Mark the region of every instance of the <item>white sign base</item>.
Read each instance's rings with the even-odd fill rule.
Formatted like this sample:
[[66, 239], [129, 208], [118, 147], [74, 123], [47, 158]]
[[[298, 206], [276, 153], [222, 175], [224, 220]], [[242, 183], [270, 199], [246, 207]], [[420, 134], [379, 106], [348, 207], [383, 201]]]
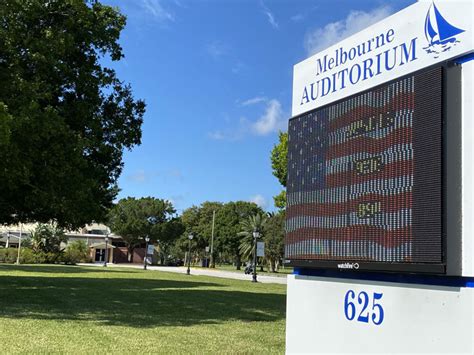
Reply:
[[474, 288], [405, 284], [389, 282], [291, 275], [288, 279], [286, 337], [286, 354], [307, 353], [341, 353], [348, 354], [353, 353], [366, 354], [370, 353], [411, 354], [415, 353], [474, 354]]

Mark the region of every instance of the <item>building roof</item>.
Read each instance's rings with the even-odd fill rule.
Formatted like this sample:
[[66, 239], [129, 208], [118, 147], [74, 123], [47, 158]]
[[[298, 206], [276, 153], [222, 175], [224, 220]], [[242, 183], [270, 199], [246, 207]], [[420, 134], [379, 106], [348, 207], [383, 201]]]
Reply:
[[[105, 243], [95, 243], [91, 245], [90, 244], [89, 248], [101, 249], [105, 249], [106, 245]], [[107, 245], [108, 249], [112, 248], [116, 248], [116, 247], [112, 245], [109, 242]]]

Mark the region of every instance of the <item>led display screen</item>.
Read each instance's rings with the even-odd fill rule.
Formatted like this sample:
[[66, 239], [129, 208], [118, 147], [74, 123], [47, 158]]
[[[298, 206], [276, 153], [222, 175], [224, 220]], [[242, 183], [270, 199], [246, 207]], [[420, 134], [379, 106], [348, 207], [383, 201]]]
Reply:
[[442, 164], [443, 148], [442, 132], [443, 114], [443, 69], [439, 67], [408, 76], [293, 118], [289, 121], [287, 197], [285, 256], [289, 265], [383, 270], [390, 265], [401, 270], [408, 265], [430, 268], [444, 263], [442, 210], [443, 168]]

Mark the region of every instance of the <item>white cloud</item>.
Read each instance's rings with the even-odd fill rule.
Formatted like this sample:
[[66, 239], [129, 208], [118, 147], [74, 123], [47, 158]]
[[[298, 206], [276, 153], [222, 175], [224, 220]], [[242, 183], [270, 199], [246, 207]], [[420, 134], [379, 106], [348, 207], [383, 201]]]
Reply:
[[266, 201], [265, 197], [260, 194], [256, 194], [250, 198], [250, 202], [252, 202], [256, 204], [262, 208], [264, 209], [267, 205], [267, 201]]
[[183, 174], [181, 170], [177, 168], [171, 168], [171, 169], [159, 171], [153, 170], [138, 169], [133, 173], [126, 176], [126, 180], [137, 183], [147, 183], [151, 182], [156, 179], [166, 182], [173, 180], [174, 181], [183, 181]]
[[138, 170], [134, 173], [130, 175], [127, 176], [127, 180], [138, 183], [142, 183], [146, 181], [149, 178], [143, 169], [139, 169], [141, 170]]
[[248, 106], [257, 104], [262, 102], [266, 102], [267, 100], [267, 98], [266, 97], [258, 96], [257, 97], [251, 98], [244, 101], [239, 104], [242, 106]]
[[264, 114], [260, 116], [258, 120], [252, 124], [252, 130], [255, 134], [260, 135], [266, 135], [272, 133], [285, 128], [286, 124], [286, 118], [282, 110], [280, 102], [275, 99], [271, 99], [273, 100], [268, 101]]
[[216, 59], [225, 55], [228, 54], [229, 50], [228, 46], [223, 43], [219, 41], [214, 41], [206, 46], [206, 50], [212, 57]]
[[388, 6], [383, 6], [368, 12], [356, 10], [352, 10], [345, 19], [327, 24], [322, 28], [317, 28], [306, 34], [304, 45], [309, 56], [320, 51], [375, 23], [390, 15], [394, 11]]
[[232, 68], [231, 70], [233, 74], [239, 74], [245, 67], [245, 66], [242, 62], [238, 61]]
[[141, 0], [141, 6], [151, 15], [158, 21], [161, 22], [165, 22], [170, 21], [174, 23], [175, 19], [174, 15], [163, 7], [160, 0]]
[[274, 29], [278, 29], [279, 26], [277, 21], [276, 20], [274, 15], [266, 5], [265, 5], [262, 0], [261, 4], [263, 11], [263, 12], [267, 17], [268, 20], [270, 24]]
[[213, 132], [209, 132], [208, 134], [211, 139], [216, 140], [225, 140], [227, 137], [223, 132], [219, 131], [215, 131]]
[[208, 133], [209, 137], [214, 140], [231, 141], [236, 141], [241, 139], [249, 133], [250, 129], [250, 122], [244, 117], [240, 117], [237, 128], [232, 128], [224, 130], [218, 130]]
[[292, 16], [291, 15], [290, 19], [295, 22], [298, 22], [304, 19], [304, 15], [302, 14], [296, 14]]
[[256, 97], [243, 102], [240, 106], [255, 104], [259, 102], [266, 102], [265, 110], [259, 118], [253, 121], [248, 119], [245, 117], [241, 117], [236, 127], [223, 130], [217, 130], [208, 133], [209, 138], [216, 140], [237, 141], [249, 135], [265, 136], [269, 134], [278, 132], [280, 130], [287, 130], [287, 119], [286, 115], [283, 111], [280, 102], [275, 99], [269, 99], [260, 97]]

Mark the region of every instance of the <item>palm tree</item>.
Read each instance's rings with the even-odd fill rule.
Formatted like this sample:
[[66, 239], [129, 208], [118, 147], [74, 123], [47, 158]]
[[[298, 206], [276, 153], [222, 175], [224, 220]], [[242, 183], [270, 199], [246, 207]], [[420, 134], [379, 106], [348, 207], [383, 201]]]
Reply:
[[258, 232], [260, 235], [260, 237], [263, 237], [264, 226], [265, 226], [267, 220], [267, 216], [264, 214], [256, 214], [246, 219], [241, 222], [241, 232], [238, 233], [238, 236], [243, 237], [240, 244], [239, 249], [241, 255], [244, 260], [251, 260], [254, 250], [254, 241], [253, 232]]

